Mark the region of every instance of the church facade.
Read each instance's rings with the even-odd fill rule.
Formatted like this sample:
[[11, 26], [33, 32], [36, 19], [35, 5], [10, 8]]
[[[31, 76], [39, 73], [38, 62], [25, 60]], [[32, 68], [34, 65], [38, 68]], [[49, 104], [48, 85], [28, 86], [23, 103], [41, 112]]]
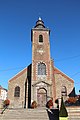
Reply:
[[32, 64], [25, 68], [12, 78], [9, 80], [8, 85], [8, 98], [10, 101], [10, 107], [15, 108], [30, 108], [31, 106], [32, 101], [36, 101], [38, 105], [38, 107], [41, 107], [46, 106], [47, 101], [50, 99], [54, 100], [53, 101], [54, 104], [56, 102], [54, 101], [62, 96], [66, 99], [73, 89], [74, 87], [74, 81], [61, 71], [55, 67], [54, 66], [54, 62], [51, 58], [50, 53], [50, 31], [49, 29], [45, 27], [44, 23], [41, 18], [39, 18], [34, 28], [32, 28], [31, 33], [32, 51]]

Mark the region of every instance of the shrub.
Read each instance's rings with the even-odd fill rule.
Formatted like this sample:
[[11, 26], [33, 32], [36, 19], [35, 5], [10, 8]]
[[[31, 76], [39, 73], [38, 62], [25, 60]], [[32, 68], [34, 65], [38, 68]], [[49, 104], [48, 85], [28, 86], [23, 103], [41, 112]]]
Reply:
[[4, 107], [6, 107], [10, 104], [10, 100], [6, 99], [4, 102]]
[[69, 102], [67, 103], [74, 103], [78, 100], [77, 99], [76, 97], [69, 97], [67, 101]]
[[32, 108], [36, 108], [37, 106], [37, 102], [35, 101], [33, 101], [31, 107]]

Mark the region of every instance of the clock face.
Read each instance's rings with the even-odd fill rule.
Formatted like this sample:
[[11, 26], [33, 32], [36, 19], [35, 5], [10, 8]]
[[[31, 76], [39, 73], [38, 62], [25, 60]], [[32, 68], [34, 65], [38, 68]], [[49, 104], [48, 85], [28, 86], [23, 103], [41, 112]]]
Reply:
[[43, 50], [41, 47], [39, 50], [36, 51], [38, 52], [42, 55], [44, 51]]

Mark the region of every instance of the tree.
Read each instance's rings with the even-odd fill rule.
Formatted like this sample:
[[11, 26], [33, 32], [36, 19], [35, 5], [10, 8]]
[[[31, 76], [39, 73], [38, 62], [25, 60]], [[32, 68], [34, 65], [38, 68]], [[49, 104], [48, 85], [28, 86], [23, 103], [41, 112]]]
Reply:
[[63, 96], [61, 99], [61, 105], [59, 115], [59, 117], [68, 117], [68, 113], [65, 106], [63, 99]]

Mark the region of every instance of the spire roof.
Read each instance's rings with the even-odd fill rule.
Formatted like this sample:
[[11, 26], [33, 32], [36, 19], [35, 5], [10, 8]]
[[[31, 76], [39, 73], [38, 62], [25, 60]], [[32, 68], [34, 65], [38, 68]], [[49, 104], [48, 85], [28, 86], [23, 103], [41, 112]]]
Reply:
[[38, 20], [36, 23], [35, 28], [45, 28], [44, 23], [41, 18], [40, 16]]

